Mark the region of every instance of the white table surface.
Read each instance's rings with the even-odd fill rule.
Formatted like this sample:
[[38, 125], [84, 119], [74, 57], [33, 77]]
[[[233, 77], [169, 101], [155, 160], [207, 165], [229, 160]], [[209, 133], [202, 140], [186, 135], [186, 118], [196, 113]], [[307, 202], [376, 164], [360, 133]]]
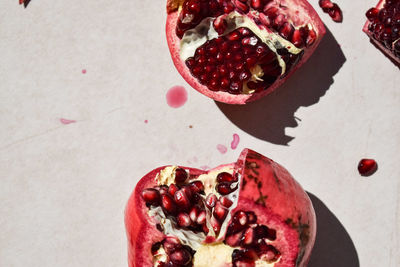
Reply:
[[[206, 165], [211, 167], [235, 161], [242, 148], [249, 147], [283, 164], [313, 197], [318, 219], [319, 232], [310, 267], [400, 267], [400, 167], [400, 81], [399, 70], [371, 44], [361, 30], [365, 20], [364, 13], [375, 1], [338, 1], [344, 12], [344, 22], [338, 25], [319, 9], [317, 0], [311, 0], [330, 31], [308, 63], [274, 94], [250, 105], [242, 107], [217, 104], [189, 87], [175, 69], [170, 58], [165, 38], [165, 1], [111, 0], [84, 1], [74, 0], [63, 1], [33, 0], [25, 10], [16, 0], [0, 2], [0, 229], [0, 267], [44, 266], [126, 266], [126, 241], [123, 221], [125, 204], [138, 179], [155, 167], [166, 164], [178, 164], [198, 167]], [[184, 85], [188, 92], [188, 101], [182, 108], [174, 109], [167, 105], [165, 97], [167, 90], [174, 85]], [[357, 163], [364, 156], [378, 160], [379, 170], [371, 177], [361, 177], [357, 171]], [[240, 136], [239, 147], [234, 150], [229, 147], [234, 132]], [[229, 151], [222, 155], [215, 147], [219, 144], [227, 145]], [[60, 117], [77, 121], [70, 124], [61, 124]]]

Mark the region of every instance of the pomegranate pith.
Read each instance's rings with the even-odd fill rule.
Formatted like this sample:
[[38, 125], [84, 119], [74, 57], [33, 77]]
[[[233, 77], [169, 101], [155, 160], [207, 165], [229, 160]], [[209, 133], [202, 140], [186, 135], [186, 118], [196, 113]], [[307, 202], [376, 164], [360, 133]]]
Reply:
[[364, 26], [363, 30], [370, 38], [373, 43], [382, 51], [388, 56], [400, 67], [400, 0], [381, 0], [376, 7], [369, 9], [366, 13], [367, 21]]
[[[184, 167], [167, 166], [155, 169], [140, 180], [128, 203], [125, 214], [128, 242], [129, 267], [155, 267], [224, 266], [254, 266], [264, 262], [276, 267], [305, 266], [308, 261], [315, 238], [315, 214], [308, 196], [304, 191], [283, 167], [255, 152], [245, 149], [236, 163], [223, 165], [209, 171], [205, 171]], [[188, 179], [184, 183], [176, 184], [176, 171], [186, 170]], [[217, 191], [217, 184], [228, 183], [232, 191], [223, 196]], [[175, 196], [183, 191], [188, 198], [188, 204], [176, 200], [181, 198]], [[171, 195], [170, 187], [177, 187], [175, 195]], [[200, 190], [190, 185], [195, 183], [204, 190]]]
[[199, 1], [191, 0], [167, 0], [167, 40], [174, 64], [185, 80], [194, 88], [204, 94], [218, 101], [235, 104], [243, 104], [257, 99], [271, 92], [280, 85], [299, 67], [309, 58], [326, 32], [322, 22], [315, 11], [306, 0], [288, 0], [284, 2], [276, 0], [203, 0]]

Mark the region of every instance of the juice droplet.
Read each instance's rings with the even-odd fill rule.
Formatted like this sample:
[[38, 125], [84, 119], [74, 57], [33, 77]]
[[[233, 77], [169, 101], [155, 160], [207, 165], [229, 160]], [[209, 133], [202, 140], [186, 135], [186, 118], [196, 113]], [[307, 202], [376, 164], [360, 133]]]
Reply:
[[227, 147], [221, 144], [219, 144], [218, 143], [217, 148], [221, 154], [225, 154], [227, 151]]
[[239, 143], [240, 139], [238, 134], [233, 134], [233, 141], [231, 143], [231, 147], [232, 149], [236, 149]]
[[87, 70], [86, 69], [82, 69], [82, 74], [86, 74]]
[[174, 108], [178, 108], [182, 106], [186, 103], [187, 99], [187, 92], [185, 88], [181, 86], [175, 86], [168, 90], [168, 91], [166, 95], [167, 103], [170, 107]]
[[69, 124], [74, 123], [77, 121], [75, 120], [71, 120], [63, 118], [60, 118], [59, 121], [63, 124]]

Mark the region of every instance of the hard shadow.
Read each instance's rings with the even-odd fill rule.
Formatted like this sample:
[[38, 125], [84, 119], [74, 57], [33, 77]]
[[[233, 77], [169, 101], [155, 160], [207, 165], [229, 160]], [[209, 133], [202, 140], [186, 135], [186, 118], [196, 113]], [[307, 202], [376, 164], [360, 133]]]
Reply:
[[308, 194], [312, 202], [316, 213], [317, 221], [317, 235], [315, 244], [308, 267], [358, 267], [360, 266], [357, 252], [351, 238], [344, 227], [332, 212], [326, 207], [324, 203], [311, 193]]
[[258, 101], [253, 102], [242, 106], [232, 105], [216, 102], [217, 106], [225, 115], [230, 120], [241, 129], [257, 138], [276, 144], [282, 145], [286, 145], [295, 138], [285, 134], [285, 127], [291, 127], [293, 128], [299, 126], [294, 115], [297, 110], [302, 106], [306, 107], [317, 103], [322, 96], [326, 93], [333, 81], [333, 77], [339, 70], [346, 60], [346, 59], [339, 45], [329, 30], [327, 28], [327, 32], [319, 46], [309, 60], [282, 86], [274, 92]]

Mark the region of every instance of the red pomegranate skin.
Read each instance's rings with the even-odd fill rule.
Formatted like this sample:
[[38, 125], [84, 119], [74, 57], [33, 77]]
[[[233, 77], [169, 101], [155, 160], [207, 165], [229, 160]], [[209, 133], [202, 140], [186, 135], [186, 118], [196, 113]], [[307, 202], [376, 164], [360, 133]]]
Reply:
[[[386, 48], [384, 44], [380, 42], [373, 37], [373, 33], [370, 32], [368, 28], [368, 26], [372, 23], [367, 19], [365, 25], [364, 23], [363, 32], [365, 32], [367, 34], [370, 39], [370, 41], [388, 57], [399, 67], [400, 67], [400, 58], [395, 56], [393, 52], [387, 48]], [[377, 9], [381, 9], [384, 5], [386, 1], [384, 0], [380, 0], [376, 6]]]
[[206, 86], [201, 84], [190, 72], [185, 63], [180, 56], [180, 41], [175, 31], [179, 14], [178, 7], [181, 6], [184, 0], [167, 0], [167, 11], [166, 32], [167, 42], [173, 62], [177, 70], [190, 86], [208, 97], [220, 102], [231, 104], [245, 104], [256, 100], [273, 92], [279, 87], [299, 68], [304, 64], [315, 51], [326, 32], [324, 25], [317, 13], [307, 0], [287, 0], [287, 2], [303, 7], [307, 11], [310, 21], [312, 21], [315, 27], [316, 35], [316, 39], [312, 46], [304, 49], [304, 54], [300, 62], [292, 67], [285, 77], [277, 80], [267, 89], [250, 94], [241, 94], [235, 95], [222, 91], [211, 91]]
[[[307, 266], [315, 240], [316, 230], [316, 218], [312, 204], [308, 196], [302, 188], [282, 166], [254, 151], [245, 148], [241, 154], [237, 162], [218, 166], [212, 170], [222, 169], [226, 167], [234, 167], [242, 176], [238, 205], [232, 212], [239, 210], [253, 210], [257, 215], [258, 219], [257, 223], [263, 224], [276, 229], [277, 240], [271, 242], [282, 254], [281, 260], [275, 264], [275, 267], [303, 267]], [[164, 235], [156, 227], [156, 223], [147, 213], [148, 209], [141, 197], [141, 192], [146, 188], [156, 187], [157, 183], [155, 177], [165, 166], [156, 169], [145, 175], [137, 184], [127, 204], [125, 212], [125, 223], [128, 242], [128, 261], [129, 267], [148, 267], [153, 266], [151, 248], [152, 244], [164, 240]], [[209, 171], [179, 166], [190, 171], [190, 180]]]

